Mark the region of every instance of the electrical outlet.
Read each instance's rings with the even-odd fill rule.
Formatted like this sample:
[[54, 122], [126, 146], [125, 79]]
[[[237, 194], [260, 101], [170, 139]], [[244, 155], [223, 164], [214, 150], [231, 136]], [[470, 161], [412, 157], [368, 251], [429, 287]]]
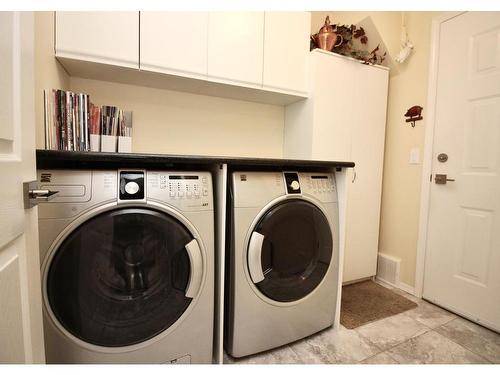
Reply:
[[419, 164], [420, 162], [420, 152], [419, 148], [412, 148], [410, 151], [409, 165], [410, 164]]

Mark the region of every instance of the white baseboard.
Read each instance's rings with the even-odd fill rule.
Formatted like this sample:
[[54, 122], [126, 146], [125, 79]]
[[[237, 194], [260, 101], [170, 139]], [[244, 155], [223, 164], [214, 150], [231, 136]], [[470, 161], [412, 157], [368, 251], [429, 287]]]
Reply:
[[388, 285], [389, 286], [402, 290], [414, 296], [417, 296], [415, 292], [415, 288], [407, 284], [400, 281], [399, 281], [395, 284], [376, 276], [376, 279], [381, 282]]
[[402, 290], [412, 295], [416, 296], [415, 289], [415, 287], [409, 285], [400, 281], [399, 280], [397, 287]]

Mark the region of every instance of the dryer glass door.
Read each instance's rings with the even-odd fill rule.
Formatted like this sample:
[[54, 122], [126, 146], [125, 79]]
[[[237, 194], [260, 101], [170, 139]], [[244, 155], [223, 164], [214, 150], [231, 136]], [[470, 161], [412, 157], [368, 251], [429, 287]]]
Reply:
[[[332, 233], [327, 219], [320, 209], [311, 203], [303, 200], [295, 199], [282, 202], [274, 206], [265, 213], [254, 229], [248, 251], [249, 271], [256, 286], [264, 295], [273, 300], [281, 302], [290, 302], [303, 298], [309, 294], [320, 284], [327, 272], [332, 257], [333, 249]], [[260, 269], [253, 273], [251, 261], [260, 258]]]
[[88, 343], [108, 347], [121, 347], [143, 342], [159, 334], [178, 320], [192, 301], [185, 293], [190, 275], [190, 262], [185, 247], [193, 238], [190, 232], [176, 219], [162, 212], [141, 208], [123, 208], [103, 213], [88, 220], [71, 233], [56, 250], [48, 269], [46, 290], [50, 307], [58, 322], [72, 335]]

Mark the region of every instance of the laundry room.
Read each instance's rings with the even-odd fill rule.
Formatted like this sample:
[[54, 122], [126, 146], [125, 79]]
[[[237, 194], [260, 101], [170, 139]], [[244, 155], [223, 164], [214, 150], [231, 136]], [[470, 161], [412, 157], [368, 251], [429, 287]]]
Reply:
[[[0, 5], [0, 171], [3, 175], [0, 199], [0, 371], [86, 371], [88, 365], [182, 365], [170, 368], [199, 371], [270, 370], [279, 365], [307, 365], [313, 371], [400, 371], [398, 364], [459, 365], [466, 371], [494, 372], [500, 363], [500, 32], [500, 7], [478, 0], [477, 9], [465, 2], [443, 10], [430, 1], [406, 5], [382, 1], [375, 11], [369, 2], [342, 4], [318, 0], [280, 6], [258, 1], [252, 5], [216, 0], [209, 7], [197, 0], [188, 5], [91, 2], [70, 6], [59, 1], [45, 0], [41, 4], [22, 0], [16, 9]], [[95, 367], [101, 372], [114, 367]]]

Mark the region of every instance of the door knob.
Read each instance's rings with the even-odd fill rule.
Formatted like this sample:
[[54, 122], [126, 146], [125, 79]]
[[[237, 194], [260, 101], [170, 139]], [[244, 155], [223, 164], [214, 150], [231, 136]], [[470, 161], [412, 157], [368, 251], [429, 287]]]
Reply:
[[454, 179], [448, 179], [446, 174], [436, 174], [435, 177], [435, 183], [438, 184], [445, 184], [449, 181], [451, 182], [456, 180]]

